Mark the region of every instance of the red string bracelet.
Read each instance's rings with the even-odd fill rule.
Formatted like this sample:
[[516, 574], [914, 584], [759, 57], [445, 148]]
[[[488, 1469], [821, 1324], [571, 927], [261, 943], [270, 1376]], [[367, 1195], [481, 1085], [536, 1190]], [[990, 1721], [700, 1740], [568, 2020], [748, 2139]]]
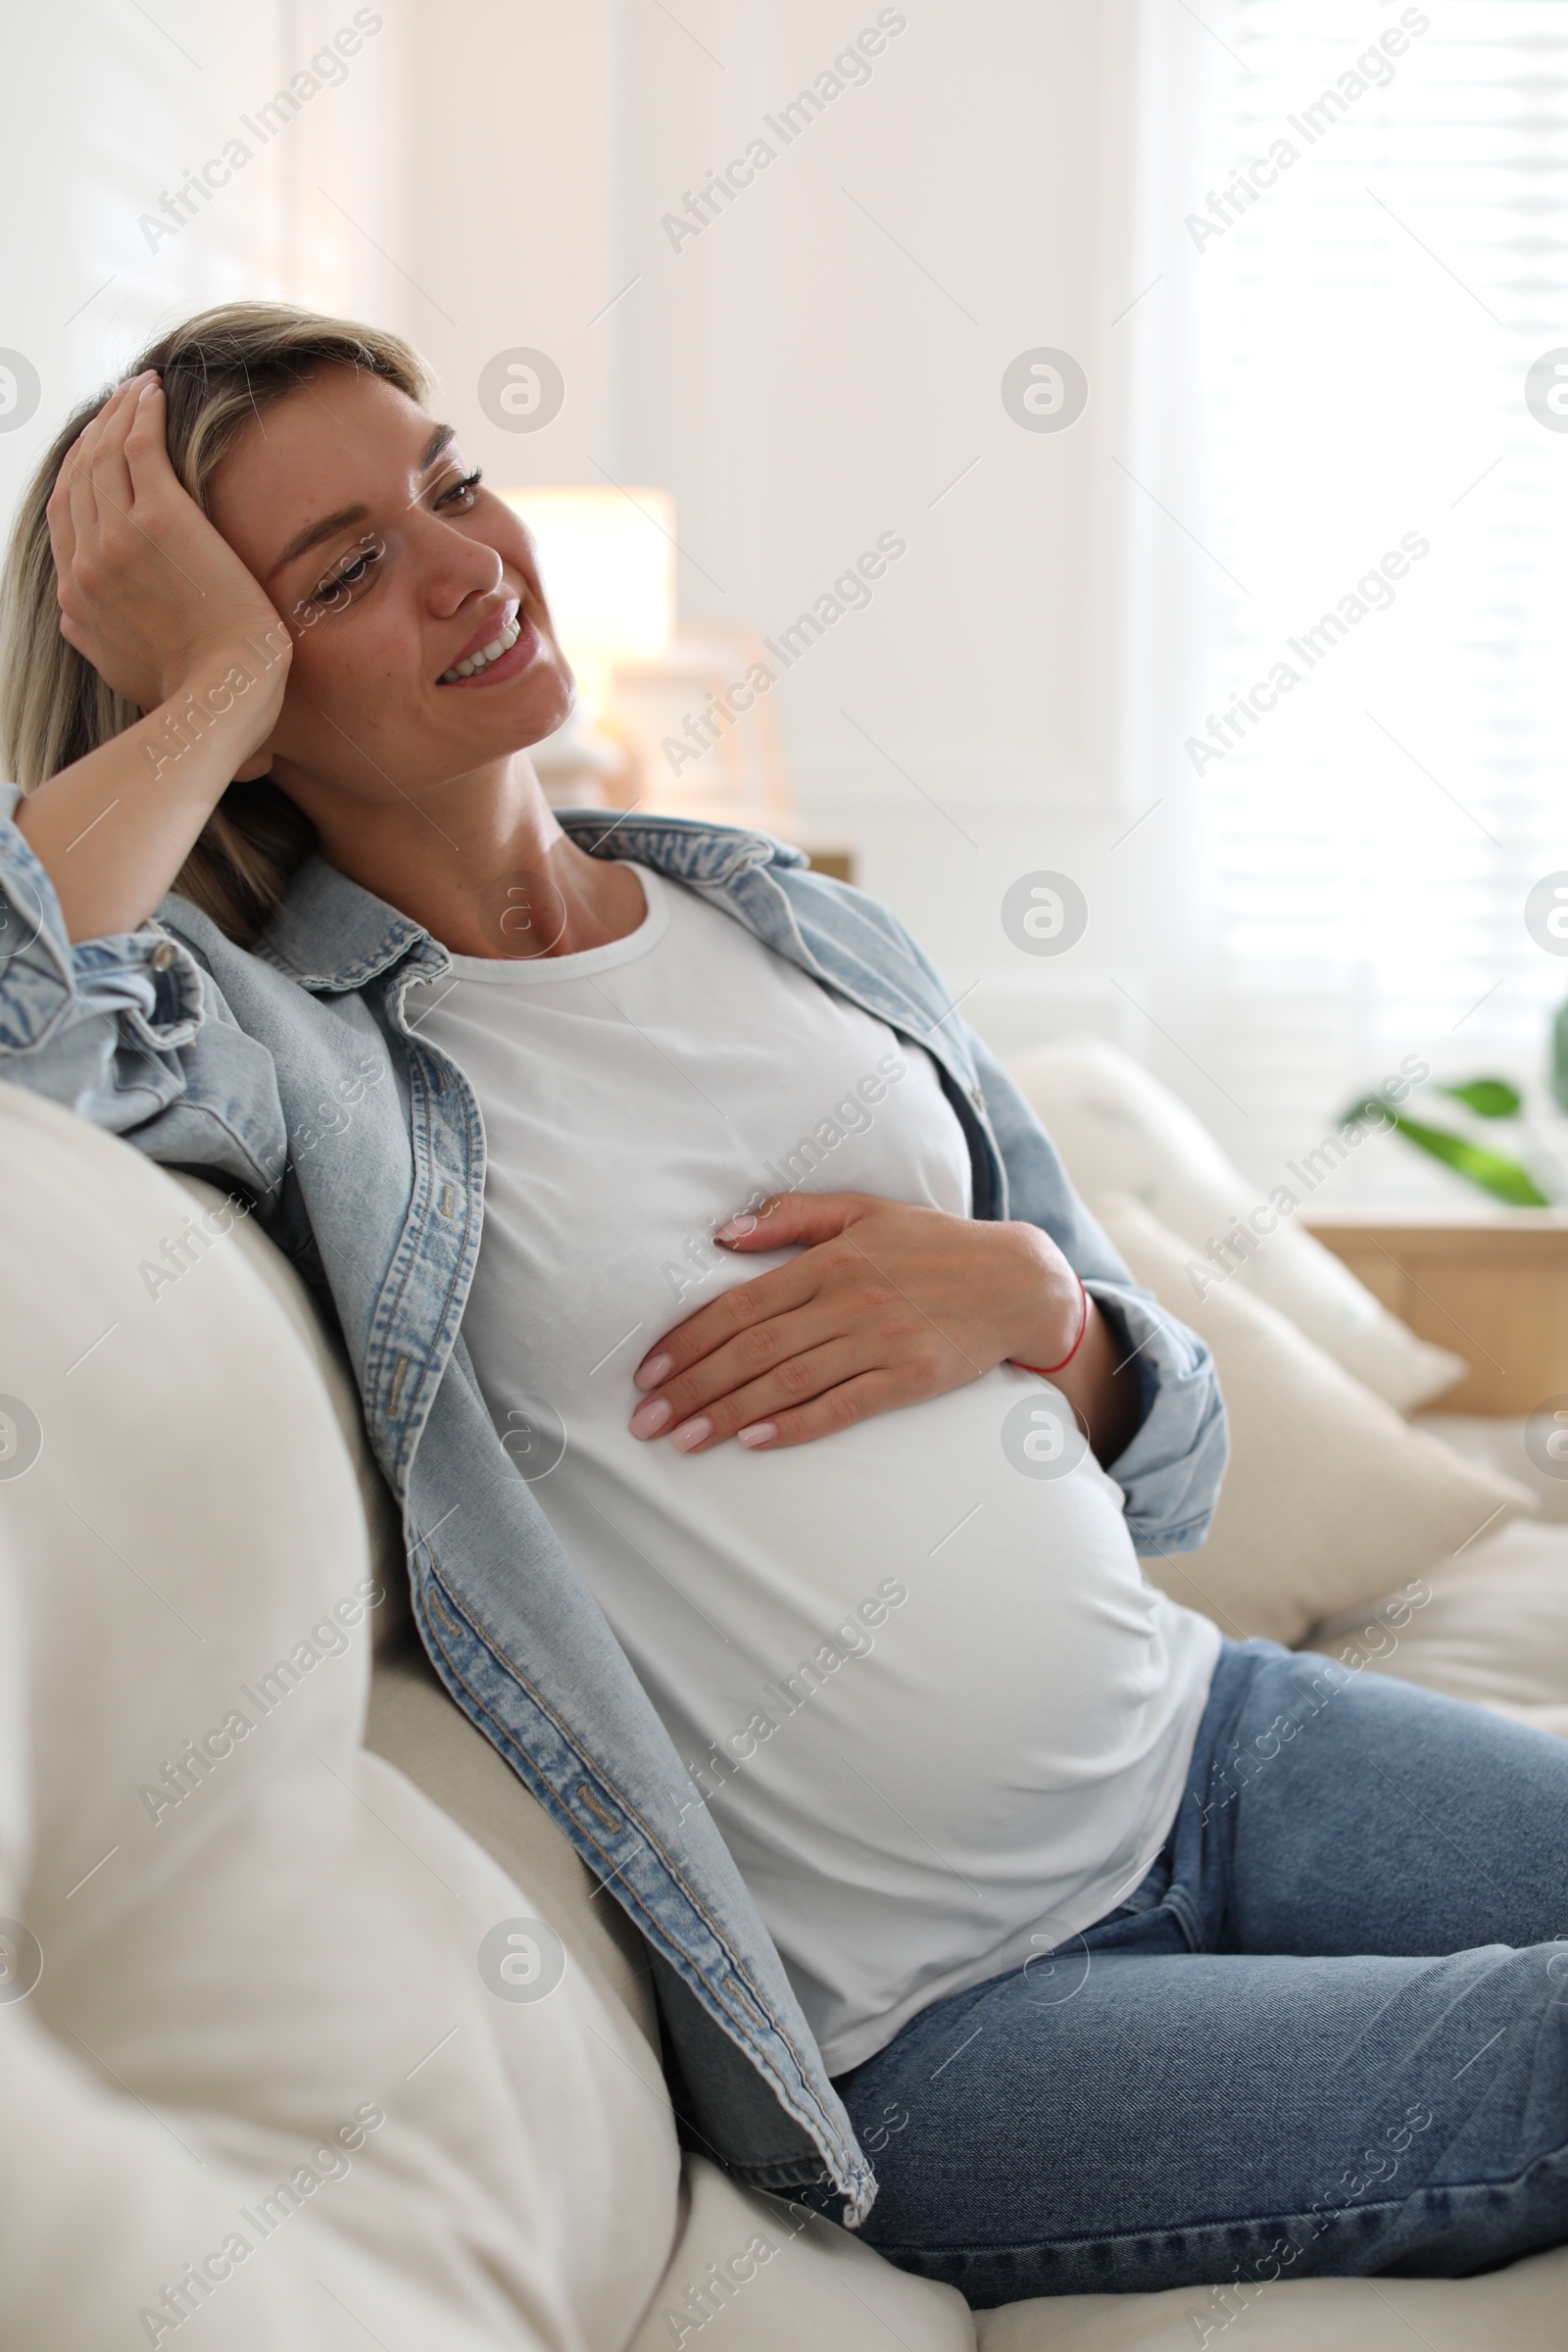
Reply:
[[1079, 1331], [1071, 1348], [1057, 1365], [1051, 1367], [1038, 1367], [1019, 1363], [1018, 1359], [1010, 1359], [1017, 1367], [1048, 1378], [1065, 1369], [1072, 1361], [1082, 1345], [1087, 1332], [1090, 1308], [1090, 1302], [1087, 1291], [1081, 1277], [1075, 1276], [1079, 1281], [1083, 1306], [1083, 1312]]

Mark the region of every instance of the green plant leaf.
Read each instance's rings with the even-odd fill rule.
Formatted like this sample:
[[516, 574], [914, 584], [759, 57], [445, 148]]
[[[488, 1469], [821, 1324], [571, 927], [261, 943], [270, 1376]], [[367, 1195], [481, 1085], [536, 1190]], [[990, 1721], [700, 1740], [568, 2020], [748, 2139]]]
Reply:
[[1437, 1091], [1463, 1103], [1478, 1115], [1485, 1118], [1518, 1117], [1524, 1105], [1520, 1091], [1507, 1081], [1493, 1077], [1482, 1077], [1461, 1085], [1437, 1087]]
[[1391, 1106], [1383, 1097], [1374, 1095], [1358, 1099], [1342, 1116], [1341, 1125], [1369, 1124], [1396, 1130], [1411, 1143], [1504, 1203], [1515, 1206], [1551, 1206], [1550, 1202], [1522, 1163], [1445, 1130], [1414, 1119]]
[[1392, 1115], [1396, 1130], [1409, 1141], [1506, 1204], [1518, 1206], [1550, 1206], [1549, 1200], [1521, 1163], [1460, 1137], [1396, 1112]]

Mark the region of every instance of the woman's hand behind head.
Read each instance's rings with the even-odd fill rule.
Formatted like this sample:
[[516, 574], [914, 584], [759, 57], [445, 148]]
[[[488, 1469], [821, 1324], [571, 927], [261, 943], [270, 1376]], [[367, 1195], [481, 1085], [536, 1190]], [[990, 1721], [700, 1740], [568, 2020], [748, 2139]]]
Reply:
[[80, 435], [65, 461], [46, 509], [57, 572], [62, 633], [117, 693], [147, 711], [184, 692], [202, 693], [222, 678], [243, 640], [271, 656], [247, 702], [258, 745], [267, 738], [279, 707], [292, 650], [289, 634], [256, 579], [180, 484], [166, 453], [163, 386], [151, 371], [122, 385]]
[[[112, 729], [84, 757], [50, 764], [15, 818], [50, 876], [74, 940], [139, 930], [174, 882], [231, 780], [264, 772], [293, 653], [290, 635], [251, 572], [181, 485], [168, 457], [163, 387], [150, 370], [121, 387], [68, 451], [45, 510], [63, 638], [122, 702], [139, 706], [143, 716]], [[29, 574], [40, 600], [47, 590], [44, 565], [35, 561]]]

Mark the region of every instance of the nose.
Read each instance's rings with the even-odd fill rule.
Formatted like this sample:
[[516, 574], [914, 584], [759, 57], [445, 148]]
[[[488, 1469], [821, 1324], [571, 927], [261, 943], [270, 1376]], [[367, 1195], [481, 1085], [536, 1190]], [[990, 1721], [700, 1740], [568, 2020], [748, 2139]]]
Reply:
[[421, 568], [427, 606], [434, 617], [449, 619], [459, 612], [466, 603], [497, 594], [504, 582], [505, 570], [499, 551], [431, 515], [420, 516], [415, 550]]

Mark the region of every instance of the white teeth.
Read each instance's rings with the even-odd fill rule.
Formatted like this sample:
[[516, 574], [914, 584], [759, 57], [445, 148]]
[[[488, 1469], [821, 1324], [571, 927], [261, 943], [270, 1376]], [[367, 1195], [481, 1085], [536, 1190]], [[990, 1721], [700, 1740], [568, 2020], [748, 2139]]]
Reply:
[[443, 684], [452, 683], [470, 676], [489, 662], [496, 661], [515, 644], [520, 634], [520, 620], [514, 616], [506, 625], [500, 634], [476, 653], [455, 665], [442, 675], [438, 682]]

